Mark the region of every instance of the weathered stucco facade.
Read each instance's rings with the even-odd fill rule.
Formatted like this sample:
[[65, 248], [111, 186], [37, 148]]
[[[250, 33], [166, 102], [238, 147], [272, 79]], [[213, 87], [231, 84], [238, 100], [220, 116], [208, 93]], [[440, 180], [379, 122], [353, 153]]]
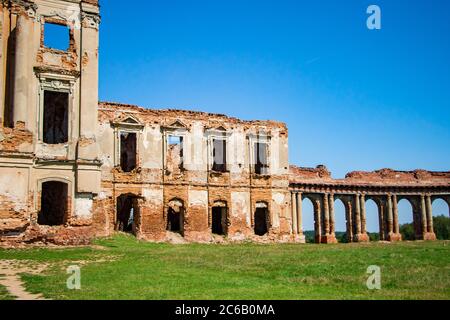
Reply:
[[[325, 168], [311, 169], [290, 168], [288, 161], [288, 131], [284, 123], [272, 121], [245, 121], [217, 114], [175, 110], [155, 110], [114, 103], [98, 103], [98, 42], [100, 18], [98, 0], [0, 0], [0, 242], [38, 242], [62, 244], [86, 244], [94, 237], [111, 235], [115, 231], [129, 232], [141, 239], [160, 241], [201, 241], [210, 242], [251, 240], [303, 242], [301, 201], [305, 196], [315, 202], [316, 242], [335, 243], [333, 209], [334, 198], [347, 202], [348, 234], [351, 241], [366, 241], [363, 197], [376, 199], [379, 204], [382, 240], [400, 240], [395, 213], [397, 201], [402, 197], [410, 199], [415, 209], [414, 217], [418, 239], [434, 239], [429, 207], [432, 200], [439, 197], [449, 202], [450, 174], [425, 172], [395, 173], [393, 178], [384, 172], [350, 174], [346, 180], [333, 180]], [[55, 26], [64, 26], [68, 46], [63, 49], [50, 48], [46, 43], [46, 29]]]

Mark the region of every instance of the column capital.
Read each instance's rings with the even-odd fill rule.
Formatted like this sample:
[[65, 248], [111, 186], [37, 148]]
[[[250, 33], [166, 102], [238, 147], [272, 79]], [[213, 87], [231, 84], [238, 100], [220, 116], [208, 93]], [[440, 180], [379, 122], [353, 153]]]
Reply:
[[99, 26], [101, 22], [101, 19], [99, 15], [97, 14], [85, 12], [82, 12], [81, 15], [82, 26], [85, 28], [91, 28], [97, 30], [99, 30]]
[[37, 4], [31, 1], [23, 0], [11, 0], [11, 8], [13, 13], [18, 14], [25, 14], [29, 17], [32, 18], [36, 18], [36, 15], [38, 7]]

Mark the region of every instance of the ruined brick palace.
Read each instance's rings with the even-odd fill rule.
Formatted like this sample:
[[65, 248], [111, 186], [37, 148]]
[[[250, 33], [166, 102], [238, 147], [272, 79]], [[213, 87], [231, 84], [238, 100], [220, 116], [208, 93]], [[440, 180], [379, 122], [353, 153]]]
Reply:
[[[210, 242], [230, 240], [281, 241], [304, 242], [302, 227], [302, 199], [310, 199], [314, 205], [316, 243], [335, 243], [334, 201], [342, 201], [346, 207], [347, 235], [349, 241], [368, 241], [365, 213], [365, 201], [372, 198], [378, 205], [381, 240], [400, 241], [397, 208], [397, 202], [404, 198], [411, 202], [417, 239], [435, 239], [432, 221], [432, 201], [440, 197], [450, 204], [450, 172], [400, 172], [387, 169], [370, 173], [355, 172], [340, 180], [334, 180], [325, 167], [301, 168], [288, 165], [288, 131], [284, 123], [272, 121], [245, 121], [218, 114], [176, 110], [156, 110], [115, 103], [98, 102], [98, 42], [100, 20], [98, 0], [0, 0], [0, 242], [39, 242], [61, 244], [83, 244], [94, 237], [111, 235], [115, 231], [129, 232], [141, 239], [160, 241], [179, 239]], [[66, 33], [67, 47], [55, 48], [47, 45], [46, 31], [60, 26]]]

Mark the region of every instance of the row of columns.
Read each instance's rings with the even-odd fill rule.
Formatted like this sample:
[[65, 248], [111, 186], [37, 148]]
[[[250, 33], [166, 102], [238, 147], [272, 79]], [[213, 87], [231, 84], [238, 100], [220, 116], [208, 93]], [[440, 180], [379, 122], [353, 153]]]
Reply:
[[295, 238], [300, 241], [303, 242], [305, 239], [303, 232], [302, 211], [302, 197], [301, 193], [291, 193], [291, 201], [292, 215], [291, 219], [292, 223], [292, 232]]
[[[315, 241], [319, 243], [333, 243], [337, 242], [335, 235], [335, 218], [334, 207], [335, 195], [332, 193], [324, 193], [322, 194], [308, 194], [308, 197], [312, 200], [314, 208], [315, 234]], [[366, 225], [366, 195], [362, 193], [358, 193], [353, 195], [339, 195], [345, 205], [347, 225], [347, 236], [349, 242], [364, 242], [369, 241]], [[395, 241], [401, 240], [398, 215], [398, 199], [396, 194], [388, 194], [384, 196], [370, 197], [377, 202], [380, 221], [380, 240]], [[418, 239], [435, 240], [433, 224], [431, 195], [420, 195], [419, 207], [420, 225], [420, 232], [416, 235]], [[291, 192], [292, 224], [292, 232], [296, 238], [304, 238], [302, 222], [302, 204], [303, 194], [300, 192]]]

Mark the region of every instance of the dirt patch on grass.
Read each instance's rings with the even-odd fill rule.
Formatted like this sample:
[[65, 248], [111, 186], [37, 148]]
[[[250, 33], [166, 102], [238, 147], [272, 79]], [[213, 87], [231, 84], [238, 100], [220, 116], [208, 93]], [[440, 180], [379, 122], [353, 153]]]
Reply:
[[0, 284], [6, 287], [10, 294], [18, 300], [45, 300], [41, 294], [33, 294], [26, 291], [24, 284], [19, 274], [25, 273], [34, 274], [39, 274], [45, 270], [49, 266], [46, 264], [36, 264], [30, 261], [24, 260], [0, 260]]

